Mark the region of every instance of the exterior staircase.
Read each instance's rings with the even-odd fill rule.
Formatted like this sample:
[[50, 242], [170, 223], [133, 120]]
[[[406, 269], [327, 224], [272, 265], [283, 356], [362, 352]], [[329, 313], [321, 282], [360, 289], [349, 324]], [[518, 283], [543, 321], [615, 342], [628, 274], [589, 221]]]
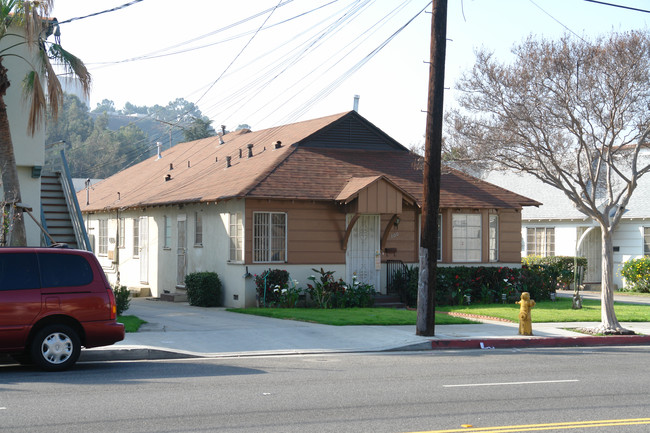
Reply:
[[61, 183], [58, 176], [55, 173], [50, 175], [43, 175], [41, 179], [41, 204], [43, 224], [52, 238], [58, 243], [65, 243], [71, 248], [78, 248], [79, 246], [77, 242], [69, 211]]
[[394, 294], [376, 294], [375, 297], [374, 307], [382, 307], [402, 309], [406, 309], [406, 304], [402, 303], [398, 295]]
[[92, 247], [83, 221], [65, 156], [61, 150], [61, 170], [53, 173], [44, 173], [41, 177], [41, 226], [48, 235], [43, 235], [43, 244], [49, 246], [53, 244], [65, 244], [70, 248], [92, 251]]

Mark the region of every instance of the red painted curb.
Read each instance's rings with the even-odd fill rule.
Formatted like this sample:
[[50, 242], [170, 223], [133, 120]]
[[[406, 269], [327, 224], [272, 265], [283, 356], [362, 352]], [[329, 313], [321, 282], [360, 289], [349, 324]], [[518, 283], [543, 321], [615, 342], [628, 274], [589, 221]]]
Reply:
[[591, 336], [569, 337], [528, 337], [472, 339], [452, 340], [431, 340], [431, 350], [457, 349], [514, 348], [543, 347], [571, 347], [594, 346], [611, 346], [634, 345], [650, 345], [650, 335], [613, 335], [609, 336]]

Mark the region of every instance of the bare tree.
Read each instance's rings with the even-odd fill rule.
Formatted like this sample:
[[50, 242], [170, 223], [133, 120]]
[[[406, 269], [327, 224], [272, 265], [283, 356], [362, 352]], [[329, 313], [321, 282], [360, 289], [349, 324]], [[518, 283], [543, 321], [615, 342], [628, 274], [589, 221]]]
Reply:
[[490, 52], [478, 51], [475, 67], [462, 77], [458, 86], [461, 93], [459, 108], [447, 117], [450, 134], [447, 142], [448, 148], [468, 160], [489, 162], [492, 167], [528, 173], [565, 194], [579, 210], [600, 226], [602, 241], [602, 309], [599, 333], [625, 333], [616, 317], [613, 307], [613, 257], [612, 236], [636, 188], [639, 178], [650, 171], [648, 161], [640, 157], [640, 150], [647, 145], [650, 121], [650, 37], [647, 32], [633, 31], [626, 33], [616, 33], [590, 41], [565, 36], [557, 41], [529, 38], [513, 49], [514, 59], [511, 63], [499, 63]]

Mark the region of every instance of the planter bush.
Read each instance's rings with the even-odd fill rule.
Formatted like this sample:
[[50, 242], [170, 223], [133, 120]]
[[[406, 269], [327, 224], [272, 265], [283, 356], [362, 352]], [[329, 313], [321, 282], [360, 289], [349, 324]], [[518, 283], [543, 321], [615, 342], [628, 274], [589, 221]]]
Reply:
[[115, 298], [117, 314], [118, 316], [122, 315], [124, 311], [128, 310], [130, 305], [130, 293], [126, 286], [115, 286], [113, 290]]
[[190, 305], [204, 307], [216, 307], [222, 305], [222, 284], [217, 273], [211, 272], [198, 272], [189, 274], [185, 278], [185, 282], [188, 301]]
[[646, 293], [650, 293], [650, 257], [641, 257], [643, 258], [632, 259], [625, 262], [621, 270], [621, 274], [625, 279], [625, 290]]
[[286, 270], [276, 269], [269, 269], [260, 275], [254, 275], [255, 283], [260, 306], [289, 306], [294, 307], [298, 300], [300, 291], [294, 287], [289, 288], [289, 274]]
[[560, 256], [551, 256], [547, 257], [535, 256], [527, 256], [522, 259], [522, 264], [529, 266], [541, 266], [546, 267], [546, 274], [562, 287], [567, 288], [574, 282], [574, 265], [581, 267], [586, 268], [588, 263], [586, 257]]

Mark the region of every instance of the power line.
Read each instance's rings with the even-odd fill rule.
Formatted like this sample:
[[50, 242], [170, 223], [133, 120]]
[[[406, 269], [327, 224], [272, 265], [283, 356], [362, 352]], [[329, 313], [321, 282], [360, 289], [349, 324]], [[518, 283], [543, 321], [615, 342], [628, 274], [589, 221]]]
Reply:
[[103, 14], [116, 11], [127, 7], [140, 2], [144, 0], [134, 0], [130, 2], [110, 9], [99, 12], [93, 13], [85, 16], [79, 17], [75, 17], [58, 23], [59, 25], [62, 24], [68, 23], [74, 21], [83, 19]]
[[615, 7], [639, 12], [650, 13], [650, 10], [646, 10], [622, 5], [614, 4], [606, 2], [594, 0], [584, 0], [586, 1], [603, 5]]
[[561, 22], [556, 18], [553, 16], [532, 0], [529, 0], [531, 3], [563, 27], [571, 33], [580, 39], [584, 42], [587, 43], [581, 36], [576, 33], [570, 28]]

